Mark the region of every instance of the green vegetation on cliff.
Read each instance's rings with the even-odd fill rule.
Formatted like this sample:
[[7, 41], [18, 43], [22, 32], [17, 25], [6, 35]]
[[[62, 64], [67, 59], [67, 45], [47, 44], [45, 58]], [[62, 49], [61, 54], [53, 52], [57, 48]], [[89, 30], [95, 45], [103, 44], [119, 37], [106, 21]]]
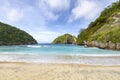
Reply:
[[76, 37], [69, 34], [65, 34], [63, 35], [58, 37], [51, 43], [58, 44], [75, 44], [76, 42]]
[[12, 25], [5, 24], [1, 22], [0, 23], [0, 45], [15, 45], [28, 44], [36, 44], [37, 43], [35, 39], [27, 33], [26, 32], [19, 29], [11, 26]]
[[112, 5], [107, 7], [95, 21], [90, 23], [87, 29], [84, 30], [78, 35], [77, 44], [83, 44], [84, 41], [98, 41], [98, 42], [100, 41], [104, 43], [107, 43], [105, 42], [110, 41], [114, 43], [120, 43], [120, 3], [119, 1], [112, 4]]

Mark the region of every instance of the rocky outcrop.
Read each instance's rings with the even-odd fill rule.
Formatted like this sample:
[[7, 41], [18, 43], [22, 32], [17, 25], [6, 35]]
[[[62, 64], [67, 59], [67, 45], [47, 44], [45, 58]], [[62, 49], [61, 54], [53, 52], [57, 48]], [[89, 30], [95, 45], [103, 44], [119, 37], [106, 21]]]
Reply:
[[118, 50], [120, 50], [120, 43], [117, 43], [116, 48]]
[[72, 38], [73, 37], [67, 37], [66, 42], [65, 40], [65, 44], [72, 44], [73, 43]]
[[93, 41], [84, 43], [85, 45], [85, 47], [97, 47], [103, 49], [107, 49], [120, 50], [120, 43], [113, 43], [110, 41], [109, 41], [106, 43], [96, 41]]
[[52, 43], [57, 44], [76, 44], [76, 37], [69, 34], [66, 34], [62, 35], [56, 38]]

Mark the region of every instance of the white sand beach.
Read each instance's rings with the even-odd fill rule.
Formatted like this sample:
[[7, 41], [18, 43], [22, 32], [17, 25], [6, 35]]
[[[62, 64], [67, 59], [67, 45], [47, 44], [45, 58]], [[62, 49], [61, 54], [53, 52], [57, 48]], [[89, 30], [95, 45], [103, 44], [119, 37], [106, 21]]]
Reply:
[[44, 63], [46, 64], [30, 63], [21, 63], [15, 62], [17, 63], [5, 62], [1, 62], [0, 65], [0, 80], [120, 80], [120, 66], [106, 66], [92, 65], [88, 65], [72, 64], [50, 64]]

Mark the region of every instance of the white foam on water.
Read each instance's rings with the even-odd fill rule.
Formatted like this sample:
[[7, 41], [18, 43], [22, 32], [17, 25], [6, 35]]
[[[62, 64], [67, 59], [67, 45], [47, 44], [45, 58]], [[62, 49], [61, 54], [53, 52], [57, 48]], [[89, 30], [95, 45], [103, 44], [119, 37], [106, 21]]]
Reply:
[[29, 45], [26, 47], [33, 48], [39, 48], [43, 46], [41, 46], [33, 45]]
[[0, 55], [0, 61], [15, 62], [20, 62], [35, 63], [63, 63], [68, 64], [72, 63], [75, 64], [73, 63], [78, 64], [88, 64], [103, 65], [120, 65], [120, 57], [116, 56], [118, 57], [112, 56], [114, 57], [94, 57], [80, 56], [72, 56], [72, 57], [65, 55], [67, 56], [63, 55], [55, 55], [57, 56], [53, 55], [36, 55], [28, 54], [30, 55], [26, 54], [15, 54], [17, 55], [13, 54], [7, 54], [9, 55], [5, 54], [1, 54], [3, 55]]
[[89, 57], [114, 57], [115, 56], [120, 57], [120, 54], [68, 54], [71, 56], [82, 56], [86, 57], [84, 56]]

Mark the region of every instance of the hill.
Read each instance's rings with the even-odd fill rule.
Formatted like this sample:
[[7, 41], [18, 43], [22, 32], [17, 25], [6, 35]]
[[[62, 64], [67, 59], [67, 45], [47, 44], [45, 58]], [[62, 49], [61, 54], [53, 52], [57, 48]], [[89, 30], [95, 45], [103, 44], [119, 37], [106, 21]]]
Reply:
[[29, 44], [36, 44], [37, 42], [33, 37], [24, 31], [21, 30], [17, 28], [7, 24], [0, 22], [0, 45], [16, 45]]
[[119, 1], [112, 4], [112, 5], [107, 7], [95, 21], [90, 23], [87, 29], [84, 30], [78, 35], [77, 44], [86, 44], [88, 46], [93, 46], [101, 48], [110, 49], [115, 49], [120, 50], [120, 3]]
[[56, 38], [52, 43], [57, 44], [75, 44], [76, 42], [76, 37], [69, 34], [65, 34], [63, 35], [62, 35]]

